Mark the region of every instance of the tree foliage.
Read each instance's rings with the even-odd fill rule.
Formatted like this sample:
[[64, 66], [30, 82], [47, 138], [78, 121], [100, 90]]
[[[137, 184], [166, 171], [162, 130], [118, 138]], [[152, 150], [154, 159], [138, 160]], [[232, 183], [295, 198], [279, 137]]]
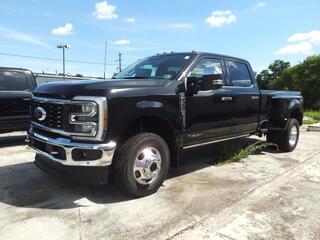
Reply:
[[260, 71], [262, 72], [257, 75], [257, 81], [260, 88], [261, 89], [270, 89], [273, 81], [277, 79], [278, 78], [280, 78], [284, 70], [290, 67], [290, 63], [282, 60], [275, 60], [274, 62], [269, 65], [267, 69]]
[[304, 105], [306, 108], [319, 109], [320, 107], [320, 55], [314, 55], [316, 56], [311, 56], [305, 59], [303, 62], [291, 67], [289, 62], [285, 62], [281, 60], [277, 60], [273, 63], [269, 65], [268, 69], [261, 71], [261, 73], [257, 75], [257, 80], [259, 85], [261, 89], [284, 90], [294, 90], [301, 91], [304, 98]]

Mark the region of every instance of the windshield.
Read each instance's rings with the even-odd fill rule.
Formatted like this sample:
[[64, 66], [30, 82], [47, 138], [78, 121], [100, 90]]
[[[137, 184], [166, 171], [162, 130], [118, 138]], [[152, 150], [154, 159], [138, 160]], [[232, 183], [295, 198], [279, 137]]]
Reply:
[[124, 69], [124, 70], [114, 76], [113, 78], [118, 79], [171, 79], [171, 80], [175, 79], [180, 73], [188, 64], [192, 60], [193, 56], [192, 54], [173, 54], [171, 55], [161, 55], [155, 56], [140, 60]]

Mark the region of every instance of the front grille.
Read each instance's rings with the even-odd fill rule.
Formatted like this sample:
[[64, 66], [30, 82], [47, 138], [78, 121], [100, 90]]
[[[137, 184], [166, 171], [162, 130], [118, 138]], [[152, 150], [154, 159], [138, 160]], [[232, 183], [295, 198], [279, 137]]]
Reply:
[[[33, 124], [33, 127], [39, 130], [48, 132], [48, 134], [55, 133], [69, 136], [69, 132], [70, 133], [76, 132], [75, 125], [69, 123], [69, 114], [72, 113], [81, 111], [81, 105], [77, 103], [71, 103], [71, 101], [67, 103], [62, 102], [60, 103], [51, 102], [48, 100], [47, 102], [43, 101], [38, 101], [33, 99], [31, 103], [31, 120]], [[43, 120], [39, 120], [39, 119], [36, 113], [36, 110], [38, 107], [43, 108], [46, 114], [46, 116]]]
[[[79, 104], [63, 103], [46, 102], [34, 100], [32, 100], [31, 105], [31, 121], [35, 123], [37, 123], [33, 126], [37, 128], [37, 124], [39, 124], [44, 127], [48, 128], [52, 130], [56, 130], [66, 132], [66, 133], [75, 131], [74, 126], [69, 123], [69, 114], [72, 112], [78, 112], [81, 110], [81, 106]], [[36, 115], [35, 111], [37, 107], [40, 107], [44, 109], [46, 113], [46, 115], [45, 119], [41, 120], [38, 119]]]
[[[68, 121], [67, 119], [68, 117], [66, 113], [64, 105], [51, 103], [41, 103], [33, 101], [31, 105], [31, 117], [32, 121], [40, 124], [46, 127], [58, 129], [63, 130], [65, 130], [65, 128], [68, 128]], [[42, 121], [38, 120], [36, 114], [35, 115], [35, 110], [37, 107], [41, 107], [45, 110], [47, 115], [45, 119]]]
[[[40, 132], [44, 135], [56, 138], [61, 136], [66, 137], [78, 137], [84, 140], [93, 139], [101, 141], [104, 133], [103, 120], [104, 115], [99, 113], [99, 112], [103, 113], [106, 103], [106, 99], [103, 97], [78, 97], [70, 100], [62, 99], [44, 98], [33, 96], [30, 107], [31, 115], [31, 121], [32, 127], [36, 132]], [[89, 103], [95, 104], [97, 112], [93, 116], [83, 110], [83, 106]], [[84, 132], [84, 130], [79, 128], [79, 124], [90, 124], [93, 126], [90, 132]], [[86, 119], [87, 115], [90, 119]], [[72, 119], [69, 119], [71, 115]]]

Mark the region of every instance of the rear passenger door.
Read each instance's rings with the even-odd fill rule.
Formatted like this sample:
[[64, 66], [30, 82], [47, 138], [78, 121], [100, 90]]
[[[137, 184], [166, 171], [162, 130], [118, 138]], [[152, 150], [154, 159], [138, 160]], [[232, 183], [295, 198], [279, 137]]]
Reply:
[[258, 125], [259, 118], [260, 100], [260, 92], [257, 86], [253, 80], [255, 78], [251, 74], [252, 72], [250, 66], [247, 62], [243, 61], [230, 60], [226, 60], [226, 66], [228, 74], [228, 78], [229, 86], [228, 86], [230, 97], [230, 101], [232, 102], [234, 125], [231, 131], [232, 136], [237, 136], [249, 134], [256, 132]]
[[16, 122], [17, 124], [22, 121], [26, 121], [30, 119], [29, 115], [29, 109], [31, 98], [31, 87], [28, 80], [23, 72], [6, 70], [0, 70], [0, 124], [10, 123], [11, 125]]

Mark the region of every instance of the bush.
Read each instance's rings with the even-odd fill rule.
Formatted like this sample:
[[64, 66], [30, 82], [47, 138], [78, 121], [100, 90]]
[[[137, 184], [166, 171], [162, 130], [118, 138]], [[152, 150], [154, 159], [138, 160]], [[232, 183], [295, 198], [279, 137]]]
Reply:
[[320, 111], [308, 110], [304, 112], [304, 115], [313, 119], [309, 120], [304, 120], [304, 123], [307, 124], [317, 123], [320, 122]]

